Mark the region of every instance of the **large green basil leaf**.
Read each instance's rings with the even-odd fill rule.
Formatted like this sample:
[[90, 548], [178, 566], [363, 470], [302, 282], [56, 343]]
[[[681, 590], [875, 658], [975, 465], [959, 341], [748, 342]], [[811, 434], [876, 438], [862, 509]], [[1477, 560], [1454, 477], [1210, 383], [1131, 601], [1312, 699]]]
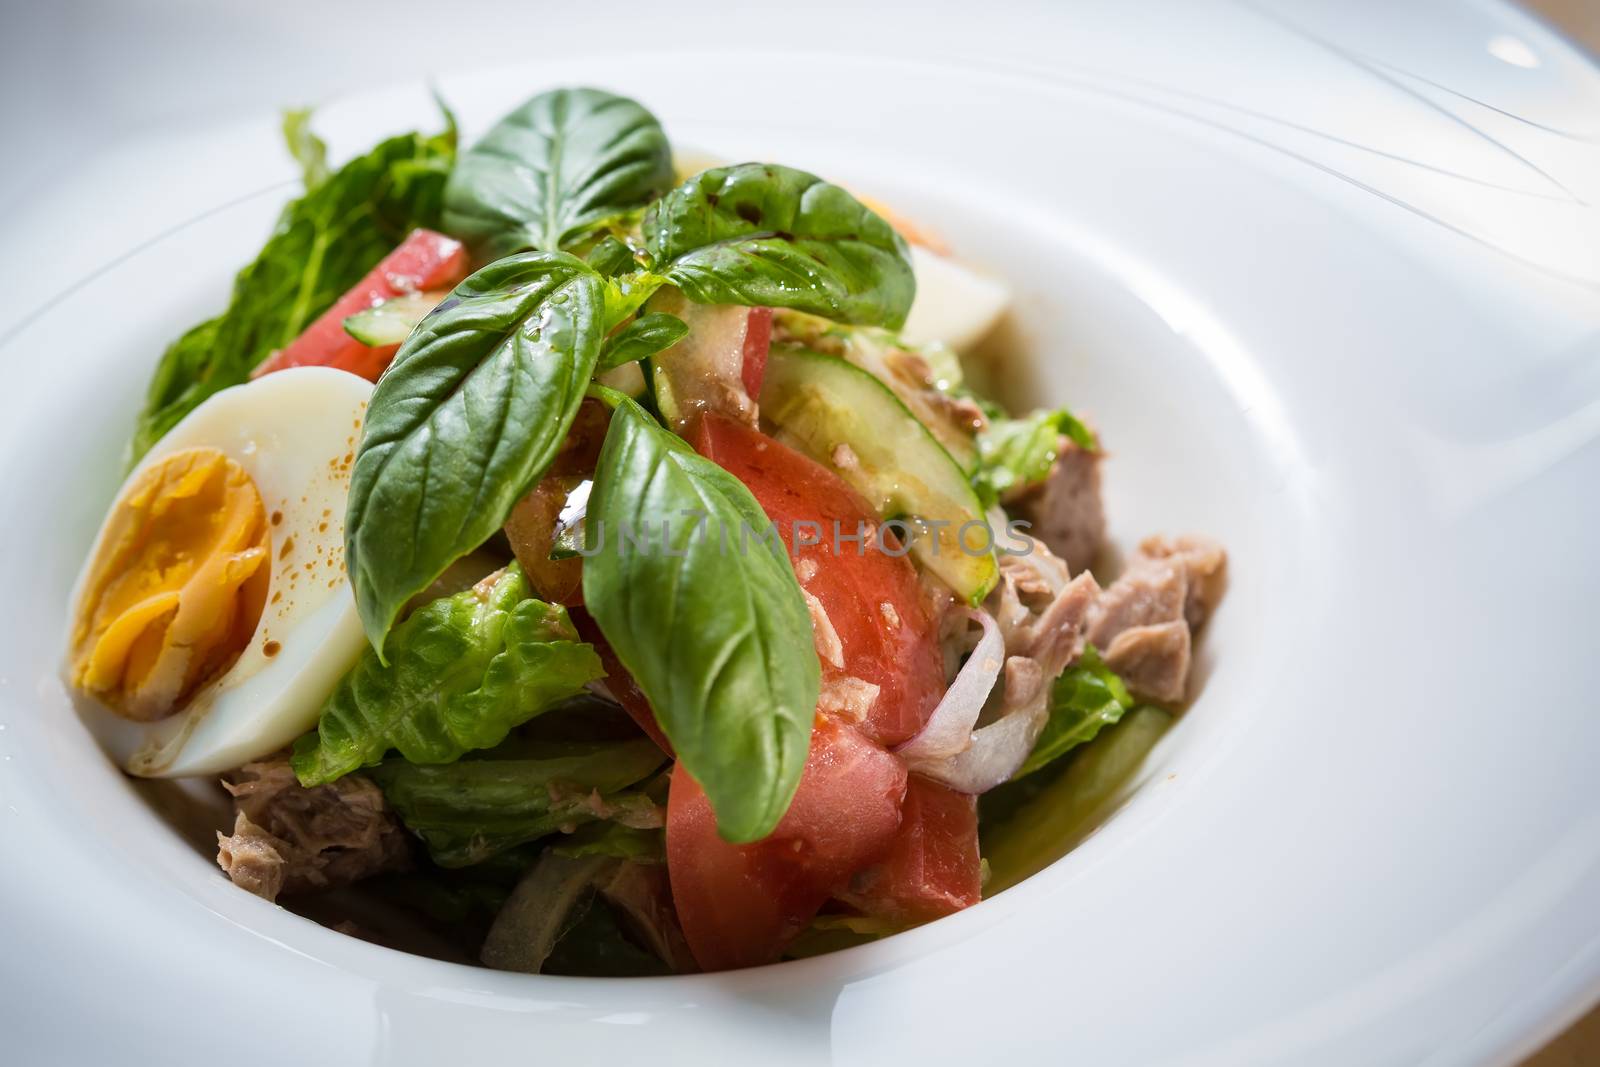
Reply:
[[481, 258], [491, 259], [526, 249], [557, 251], [567, 248], [607, 222], [643, 206], [670, 186], [674, 177], [670, 146], [657, 118], [635, 101], [593, 88], [557, 89], [536, 95], [502, 119], [460, 159], [445, 193], [445, 226], [449, 232], [467, 242]]
[[468, 759], [445, 765], [421, 765], [389, 758], [369, 772], [405, 825], [421, 837], [434, 861], [445, 868], [473, 865], [521, 844], [577, 826], [610, 818], [659, 825], [659, 807], [642, 790], [632, 789], [663, 764], [665, 757], [653, 742], [642, 738], [631, 741], [572, 745], [538, 758]]
[[706, 791], [725, 840], [748, 843], [770, 833], [789, 806], [806, 760], [820, 672], [808, 611], [790, 563], [775, 537], [763, 538], [769, 522], [745, 485], [662, 428], [633, 401], [619, 398], [599, 459], [587, 513], [588, 549], [583, 573], [584, 601], [617, 655], [645, 693], [680, 761]]
[[302, 737], [296, 745], [292, 765], [303, 786], [323, 785], [359, 768], [374, 765], [393, 749], [413, 763], [449, 763], [470, 750], [493, 747], [505, 739], [511, 728], [533, 718], [604, 674], [594, 647], [580, 641], [564, 609], [529, 598], [529, 585], [514, 563], [495, 579], [420, 607], [390, 634], [387, 666], [369, 649], [326, 700], [316, 732]]
[[847, 323], [899, 327], [904, 323], [915, 293], [915, 282], [905, 243], [889, 224], [841, 188], [806, 172], [771, 164], [750, 163], [708, 170], [690, 179], [650, 207], [643, 221], [643, 237], [657, 269], [695, 302], [791, 308]]
[[1095, 648], [1087, 645], [1078, 663], [1064, 672], [1053, 685], [1050, 715], [1032, 751], [1013, 777], [1020, 778], [1044, 767], [1077, 746], [1093, 739], [1103, 727], [1116, 723], [1134, 703], [1122, 680], [1106, 666]]
[[416, 227], [438, 227], [444, 183], [454, 157], [454, 132], [429, 137], [414, 133], [393, 137], [329, 175], [323, 175], [320, 145], [298, 118], [285, 120], [293, 154], [303, 162], [310, 188], [285, 208], [271, 237], [253, 262], [237, 274], [229, 306], [223, 314], [188, 331], [167, 349], [153, 375], [128, 453], [135, 461], [196, 406], [219, 390], [244, 382], [253, 368], [275, 350], [289, 343]]
[[403, 603], [429, 585], [445, 568], [498, 530], [513, 506], [542, 474], [564, 440], [590, 380], [604, 336], [602, 279], [581, 261], [562, 253], [528, 253], [500, 260], [469, 277], [411, 333], [373, 393], [353, 473], [346, 518], [346, 564], [369, 639], [382, 655], [384, 637]]

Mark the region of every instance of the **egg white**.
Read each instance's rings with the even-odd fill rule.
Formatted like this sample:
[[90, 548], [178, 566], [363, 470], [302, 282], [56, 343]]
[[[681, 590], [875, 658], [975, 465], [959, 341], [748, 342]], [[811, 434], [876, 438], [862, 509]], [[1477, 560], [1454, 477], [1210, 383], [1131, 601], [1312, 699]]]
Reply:
[[[212, 446], [239, 464], [254, 482], [269, 520], [271, 559], [266, 603], [255, 631], [234, 665], [195, 694], [183, 710], [156, 722], [140, 723], [121, 718], [87, 693], [75, 693], [81, 716], [111, 755], [131, 773], [152, 778], [217, 774], [280, 749], [314, 725], [324, 699], [361, 652], [365, 640], [343, 564], [343, 523], [351, 470], [372, 385], [359, 377], [333, 369], [308, 367], [285, 370], [219, 392], [201, 404], [149, 451], [116, 494], [118, 502], [141, 472], [179, 450]], [[103, 525], [71, 596], [73, 617], [78, 617], [84, 585], [107, 532]]]
[[921, 246], [912, 245], [911, 257], [917, 288], [913, 306], [900, 335], [912, 344], [943, 342], [958, 351], [965, 351], [982, 339], [995, 325], [1011, 303], [1011, 291], [1001, 282], [977, 273], [953, 259], [940, 255]]

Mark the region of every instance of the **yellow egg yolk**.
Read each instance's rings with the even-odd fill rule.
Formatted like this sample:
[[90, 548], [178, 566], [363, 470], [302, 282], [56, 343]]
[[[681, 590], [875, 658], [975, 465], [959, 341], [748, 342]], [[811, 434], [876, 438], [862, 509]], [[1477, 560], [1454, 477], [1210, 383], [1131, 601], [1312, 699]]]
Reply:
[[72, 675], [75, 686], [92, 693], [124, 717], [142, 722], [160, 719], [179, 709], [202, 687], [231, 667], [254, 633], [262, 611], [270, 575], [270, 537], [260, 492], [242, 467], [216, 448], [198, 447], [176, 452], [142, 472], [114, 506], [78, 603], [73, 640]]

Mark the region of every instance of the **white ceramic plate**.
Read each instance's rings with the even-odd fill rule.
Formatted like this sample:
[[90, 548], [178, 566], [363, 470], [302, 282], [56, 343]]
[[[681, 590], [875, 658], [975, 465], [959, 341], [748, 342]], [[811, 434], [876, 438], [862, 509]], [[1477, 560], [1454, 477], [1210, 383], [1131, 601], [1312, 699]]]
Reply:
[[[403, 1063], [561, 1061], [678, 1063], [1506, 1063], [1600, 995], [1600, 844], [1596, 522], [1600, 453], [1600, 73], [1533, 25], [1499, 7], [1456, 8], [1419, 48], [1406, 13], [1358, 18], [1333, 3], [1004, 9], [983, 20], [963, 58], [866, 32], [832, 51], [769, 11], [750, 24], [789, 30], [732, 46], [720, 21], [699, 51], [653, 48], [641, 30], [625, 58], [558, 58], [438, 80], [471, 135], [536, 88], [594, 81], [645, 100], [678, 142], [808, 166], [939, 227], [961, 254], [1010, 279], [1020, 295], [1011, 341], [1035, 366], [1007, 380], [1013, 397], [1092, 411], [1115, 454], [1107, 473], [1114, 535], [1125, 544], [1152, 530], [1208, 532], [1231, 550], [1232, 589], [1205, 638], [1204, 694], [1150, 760], [1140, 789], [1100, 833], [1040, 876], [971, 910], [886, 942], [815, 960], [730, 975], [623, 981], [514, 976], [409, 957], [330, 932], [232, 888], [94, 748], [56, 680], [68, 589], [119, 473], [118, 454], [152, 364], [167, 339], [217, 307], [293, 187], [269, 120], [201, 132], [85, 167], [72, 182], [80, 222], [45, 233], [51, 203], [10, 223], [7, 248], [54, 248], [52, 299], [14, 308], [0, 350], [9, 414], [0, 429], [0, 583], [11, 603], [0, 629], [0, 1029], [16, 1062]], [[345, 98], [319, 118], [339, 153], [430, 117], [420, 86]], [[1006, 21], [1025, 30], [1005, 52], [991, 42]], [[912, 18], [901, 40], [931, 32]]]

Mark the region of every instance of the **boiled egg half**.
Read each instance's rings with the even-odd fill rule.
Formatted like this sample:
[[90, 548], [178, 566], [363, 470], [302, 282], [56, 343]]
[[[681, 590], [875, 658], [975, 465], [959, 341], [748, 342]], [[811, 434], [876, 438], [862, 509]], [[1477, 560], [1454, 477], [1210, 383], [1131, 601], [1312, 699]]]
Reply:
[[372, 385], [355, 375], [326, 368], [294, 368], [221, 391], [200, 405], [150, 450], [121, 486], [75, 587], [65, 673], [86, 721], [113, 756], [135, 775], [158, 777], [216, 774], [277, 751], [316, 723], [323, 701], [360, 654], [365, 641], [343, 564], [343, 523], [351, 470]]
[[1011, 291], [1000, 281], [977, 272], [948, 256], [914, 243], [910, 250], [917, 287], [913, 305], [899, 334], [911, 344], [943, 343], [960, 352], [968, 351], [992, 330], [1011, 304]]

